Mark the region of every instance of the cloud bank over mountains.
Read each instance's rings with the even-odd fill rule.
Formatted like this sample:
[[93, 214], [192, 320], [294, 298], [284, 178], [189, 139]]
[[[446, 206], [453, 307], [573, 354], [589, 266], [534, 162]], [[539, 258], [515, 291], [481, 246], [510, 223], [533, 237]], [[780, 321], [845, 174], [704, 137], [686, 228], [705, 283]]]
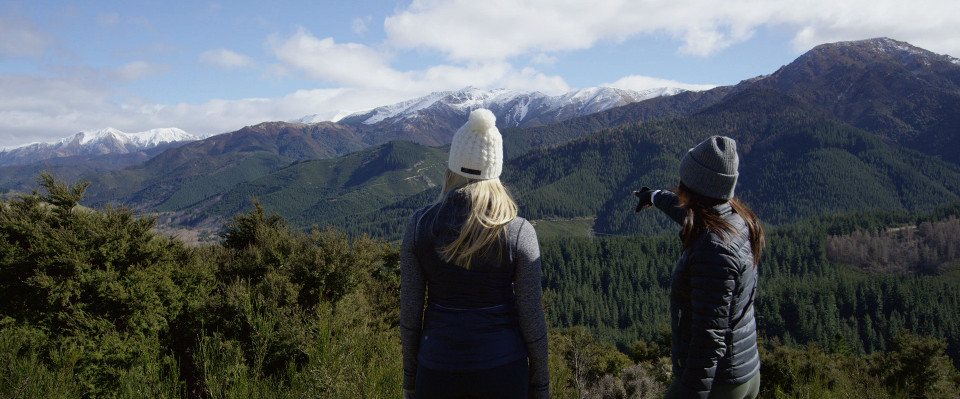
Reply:
[[[766, 31], [787, 37], [797, 55], [819, 43], [884, 36], [902, 40], [939, 53], [960, 55], [960, 4], [952, 0], [884, 1], [704, 1], [640, 1], [598, 0], [593, 2], [532, 0], [523, 1], [415, 0], [381, 19], [363, 15], [344, 19], [355, 36], [343, 38], [316, 31], [322, 27], [297, 27], [262, 37], [260, 54], [216, 43], [194, 55], [194, 64], [215, 73], [247, 71], [245, 78], [268, 81], [303, 80], [312, 84], [282, 95], [210, 98], [159, 103], [139, 88], [145, 79], [162, 79], [186, 66], [135, 58], [118, 64], [74, 65], [61, 37], [14, 5], [0, 4], [0, 60], [13, 66], [0, 70], [0, 147], [61, 137], [67, 132], [111, 126], [128, 131], [140, 131], [162, 126], [176, 126], [200, 135], [216, 134], [263, 121], [286, 120], [310, 114], [337, 116], [436, 92], [469, 86], [534, 91], [555, 95], [577, 89], [555, 65], [559, 60], [601, 46], [613, 47], [636, 40], [666, 41], [679, 55], [694, 60], [711, 58]], [[690, 83], [644, 75], [641, 69], [609, 82], [590, 85], [639, 90], [668, 86], [696, 90], [710, 87], [707, 82]], [[105, 11], [96, 18], [97, 24], [113, 26], [124, 23], [124, 16]], [[415, 65], [400, 59], [412, 53], [430, 61], [429, 65]], [[15, 67], [27, 62], [40, 62], [41, 70]], [[172, 81], [170, 91], [192, 91]], [[382, 38], [362, 40], [374, 36], [378, 25], [382, 25]], [[143, 27], [157, 26], [149, 21], [135, 21]], [[243, 79], [230, 84], [245, 85]]]

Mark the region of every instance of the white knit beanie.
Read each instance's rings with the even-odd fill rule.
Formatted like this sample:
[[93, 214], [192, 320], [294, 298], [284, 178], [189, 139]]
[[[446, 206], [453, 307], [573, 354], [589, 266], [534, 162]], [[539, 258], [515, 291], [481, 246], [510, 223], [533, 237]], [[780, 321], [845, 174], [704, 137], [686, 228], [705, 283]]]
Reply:
[[467, 122], [457, 131], [452, 140], [449, 156], [448, 166], [451, 171], [468, 178], [482, 180], [498, 178], [501, 174], [503, 160], [502, 137], [495, 125], [496, 119], [492, 112], [486, 109], [477, 109], [472, 111]]

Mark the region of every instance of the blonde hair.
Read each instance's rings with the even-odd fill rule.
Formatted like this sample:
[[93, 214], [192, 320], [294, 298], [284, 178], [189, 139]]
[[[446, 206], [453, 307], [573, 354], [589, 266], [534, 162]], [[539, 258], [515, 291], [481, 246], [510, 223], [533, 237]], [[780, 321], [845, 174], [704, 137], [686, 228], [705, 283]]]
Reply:
[[445, 201], [449, 194], [454, 190], [465, 193], [470, 203], [470, 211], [460, 230], [459, 236], [451, 243], [439, 249], [439, 254], [444, 261], [454, 263], [462, 267], [469, 268], [474, 256], [483, 251], [487, 251], [505, 231], [504, 227], [517, 216], [518, 207], [498, 178], [482, 180], [476, 180], [467, 178], [451, 171], [447, 170], [443, 187], [437, 203]]

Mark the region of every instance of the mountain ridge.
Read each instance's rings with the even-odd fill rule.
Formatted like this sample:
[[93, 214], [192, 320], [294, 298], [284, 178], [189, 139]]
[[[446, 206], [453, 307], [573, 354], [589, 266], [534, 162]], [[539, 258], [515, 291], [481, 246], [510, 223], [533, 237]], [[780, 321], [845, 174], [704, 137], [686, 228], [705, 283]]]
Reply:
[[[419, 112], [429, 108], [445, 106], [465, 114], [474, 108], [487, 108], [493, 110], [498, 117], [498, 127], [527, 127], [537, 123], [531, 118], [527, 118], [528, 112], [534, 111], [534, 116], [548, 111], [560, 113], [564, 108], [581, 104], [583, 108], [576, 110], [577, 117], [614, 107], [665, 95], [677, 94], [687, 90], [668, 87], [641, 90], [632, 90], [609, 87], [596, 87], [576, 90], [554, 96], [547, 95], [539, 92], [528, 92], [501, 88], [490, 90], [483, 90], [469, 86], [459, 90], [435, 92], [419, 97], [403, 101], [328, 119], [323, 118], [317, 114], [301, 117], [290, 122], [305, 123], [331, 122], [355, 125], [359, 124], [371, 125], [388, 120], [396, 122], [416, 118]], [[540, 110], [528, 108], [531, 104]]]
[[[201, 139], [177, 128], [162, 128], [129, 134], [112, 128], [80, 132], [50, 143], [33, 143], [0, 149], [0, 166], [27, 165], [52, 159], [85, 155], [125, 154], [138, 151], [148, 151], [150, 156], [161, 152], [148, 150], [162, 145], [164, 150], [185, 143], [208, 140], [221, 143], [237, 138], [255, 146], [284, 147], [283, 143], [268, 144], [264, 140], [277, 136], [270, 131], [302, 129], [301, 135], [317, 138], [316, 131], [330, 134], [322, 143], [302, 141], [303, 145], [315, 148], [293, 158], [301, 159], [314, 157], [331, 158], [398, 139], [412, 141], [427, 145], [447, 145], [453, 134], [472, 109], [483, 107], [491, 109], [496, 114], [500, 128], [537, 126], [586, 115], [642, 100], [681, 93], [683, 89], [665, 87], [640, 91], [601, 87], [577, 90], [555, 96], [507, 89], [482, 90], [470, 86], [459, 90], [435, 92], [425, 96], [349, 114], [334, 121], [317, 120], [316, 115], [303, 117], [290, 122], [268, 121]], [[250, 137], [249, 132], [263, 132], [265, 139]]]
[[881, 136], [886, 140], [937, 156], [956, 164], [960, 163], [960, 113], [956, 112], [960, 107], [960, 59], [936, 53], [885, 37], [865, 40], [822, 44], [805, 53], [792, 62], [772, 74], [761, 79], [738, 85], [737, 90], [753, 86], [772, 88], [801, 99], [824, 113]]
[[81, 131], [70, 136], [55, 141], [43, 143], [32, 143], [0, 149], [0, 166], [24, 165], [54, 158], [62, 158], [76, 156], [90, 156], [114, 154], [126, 154], [151, 150], [159, 147], [168, 148], [173, 145], [199, 140], [199, 137], [190, 134], [177, 127], [153, 129], [141, 132], [128, 133], [112, 128], [89, 131]]
[[[959, 148], [955, 104], [960, 104], [960, 66], [952, 60], [887, 38], [820, 45], [770, 74], [743, 80], [737, 85], [657, 97], [545, 125], [501, 128], [509, 168], [505, 167], [504, 180], [512, 183], [530, 218], [577, 219], [581, 227], [590, 219], [596, 233], [631, 234], [654, 231], [652, 226], [635, 225], [627, 213], [629, 199], [621, 196], [639, 184], [675, 185], [675, 169], [682, 152], [710, 134], [729, 134], [739, 141], [746, 169], [741, 194], [764, 213], [763, 218], [773, 223], [784, 223], [826, 212], [857, 210], [862, 208], [919, 209], [934, 202], [955, 199], [960, 191], [960, 163], [946, 154]], [[402, 112], [369, 126], [370, 113], [342, 123], [322, 122], [313, 124], [266, 122], [168, 150], [147, 162], [127, 169], [93, 176], [88, 198], [92, 206], [120, 202], [146, 211], [197, 212], [220, 217], [237, 210], [244, 193], [273, 197], [279, 208], [290, 208], [283, 201], [311, 202], [307, 197], [279, 193], [307, 193], [298, 185], [310, 179], [294, 176], [307, 168], [296, 166], [320, 157], [346, 163], [344, 155], [399, 140], [437, 148], [445, 144], [467, 117], [452, 105], [423, 106], [436, 103], [433, 97], [396, 107], [420, 115], [410, 120]], [[429, 188], [415, 195], [407, 185], [402, 196], [378, 193], [377, 210], [356, 202], [316, 204], [315, 212], [284, 215], [306, 225], [322, 221], [353, 232], [396, 234], [397, 226], [420, 200], [434, 197]], [[454, 100], [466, 110], [490, 95], [467, 91]], [[393, 146], [392, 153], [416, 158], [419, 146]], [[825, 186], [820, 203], [803, 188]], [[368, 182], [376, 179], [376, 171], [367, 167], [362, 173]], [[231, 205], [216, 205], [229, 196]], [[330, 190], [347, 190], [348, 185]]]
[[[507, 162], [503, 179], [517, 192], [524, 214], [535, 219], [596, 217], [594, 233], [621, 234], [663, 232], [652, 225], [640, 225], [631, 215], [630, 197], [618, 195], [640, 184], [676, 185], [675, 168], [683, 151], [711, 133], [736, 136], [744, 158], [743, 185], [738, 192], [754, 203], [768, 222], [785, 223], [825, 213], [872, 209], [921, 209], [958, 198], [960, 191], [960, 165], [934, 151], [912, 146], [909, 138], [897, 137], [870, 121], [882, 120], [892, 104], [908, 104], [927, 114], [929, 121], [901, 118], [902, 126], [919, 131], [928, 125], [944, 124], [952, 119], [948, 105], [954, 102], [952, 83], [937, 86], [940, 80], [952, 81], [957, 65], [949, 56], [940, 56], [887, 39], [821, 45], [774, 73], [745, 80], [736, 85], [648, 100], [553, 124], [526, 129], [504, 128], [505, 147], [519, 148], [516, 139], [536, 134], [562, 144], [542, 146]], [[381, 231], [395, 239], [398, 229], [378, 227], [401, 222], [418, 206], [436, 194], [426, 194], [413, 201], [402, 200], [376, 211], [338, 219], [351, 233]], [[919, 88], [941, 94], [913, 104], [886, 86]], [[947, 133], [930, 141], [930, 146], [955, 151], [956, 134]], [[852, 105], [879, 103], [863, 115], [836, 111]], [[845, 80], [853, 84], [838, 87], [855, 89], [860, 97], [838, 96], [832, 90]], [[589, 164], [604, 165], [594, 173], [578, 173]], [[590, 149], [596, 140], [613, 140], [602, 149]], [[640, 141], [636, 155], [621, 152]], [[890, 81], [872, 79], [887, 72], [894, 72]], [[841, 106], [830, 108], [823, 98], [832, 97]], [[594, 193], [600, 193], [604, 201], [587, 200]], [[822, 69], [805, 67], [814, 59]], [[804, 94], [804, 87], [812, 87], [813, 92]], [[670, 225], [663, 219], [660, 230]]]

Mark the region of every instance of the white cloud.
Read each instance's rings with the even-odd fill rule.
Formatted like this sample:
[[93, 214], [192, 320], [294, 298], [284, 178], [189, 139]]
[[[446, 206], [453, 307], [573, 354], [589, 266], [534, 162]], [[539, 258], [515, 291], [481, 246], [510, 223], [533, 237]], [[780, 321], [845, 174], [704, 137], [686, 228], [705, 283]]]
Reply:
[[142, 123], [148, 126], [177, 126], [193, 134], [206, 135], [232, 131], [247, 125], [257, 124], [266, 121], [287, 121], [314, 114], [331, 117], [340, 112], [352, 112], [407, 99], [406, 94], [387, 90], [357, 89], [315, 89], [313, 90], [300, 90], [279, 98], [251, 98], [235, 100], [212, 100], [202, 104], [193, 104], [157, 105], [147, 104], [130, 109], [136, 113], [142, 115]]
[[[457, 60], [502, 59], [530, 52], [545, 52], [588, 48], [596, 41], [599, 28], [591, 19], [598, 14], [602, 15], [611, 10], [598, 2], [570, 1], [525, 1], [503, 0], [476, 1], [470, 0], [415, 0], [408, 9], [386, 19], [384, 24], [390, 43], [401, 48], [425, 47], [438, 50]], [[613, 17], [608, 15], [601, 19]]]
[[535, 64], [544, 65], [551, 65], [555, 64], [558, 60], [558, 58], [554, 56], [549, 55], [545, 53], [537, 53], [531, 58], [531, 62]]
[[36, 27], [32, 21], [19, 13], [14, 12], [13, 14], [7, 15], [0, 14], [0, 57], [6, 57], [25, 58], [42, 56], [54, 44], [54, 39], [52, 35]]
[[531, 68], [515, 69], [511, 64], [504, 62], [488, 62], [464, 67], [447, 65], [434, 66], [424, 71], [416, 73], [416, 85], [418, 93], [425, 94], [430, 92], [454, 89], [470, 86], [487, 89], [498, 88], [506, 88], [530, 91], [539, 91], [550, 94], [556, 95], [567, 92], [570, 88], [563, 78], [558, 76], [548, 76]]
[[293, 71], [299, 71], [309, 78], [350, 88], [384, 90], [407, 93], [413, 96], [426, 94], [433, 91], [447, 90], [470, 86], [485, 88], [497, 88], [501, 87], [557, 93], [570, 89], [561, 77], [548, 76], [529, 68], [518, 70], [505, 61], [470, 62], [463, 65], [438, 65], [417, 71], [398, 71], [389, 65], [390, 57], [381, 51], [361, 44], [352, 43], [338, 44], [332, 38], [318, 39], [301, 28], [297, 33], [286, 39], [274, 35], [269, 42], [281, 64], [273, 66], [270, 70], [271, 76], [287, 76]]
[[176, 126], [196, 135], [209, 135], [232, 131], [242, 127], [266, 121], [291, 120], [314, 114], [331, 117], [342, 111], [358, 111], [407, 99], [410, 93], [375, 89], [331, 89], [301, 90], [279, 98], [251, 98], [232, 100], [215, 99], [199, 104], [182, 103], [169, 105], [156, 103], [115, 90], [104, 81], [87, 77], [63, 78], [28, 75], [0, 75], [0, 142], [0, 147], [21, 145], [32, 142], [49, 142], [68, 136], [78, 131], [111, 127], [130, 132], [142, 131], [160, 127]]
[[795, 50], [804, 51], [821, 43], [879, 37], [887, 37], [908, 42], [912, 44], [936, 52], [960, 56], [960, 3], [955, 1], [919, 0], [907, 2], [885, 1], [872, 3], [848, 2], [831, 3], [822, 1], [811, 7], [798, 7], [792, 11], [796, 14], [793, 18], [783, 17], [784, 22], [798, 27], [793, 39]]
[[199, 59], [202, 64], [209, 66], [214, 66], [226, 69], [243, 68], [253, 65], [253, 60], [249, 57], [227, 49], [219, 48], [221, 49], [209, 50], [204, 52], [200, 55]]
[[318, 39], [301, 27], [296, 34], [284, 40], [275, 34], [268, 41], [268, 46], [272, 47], [276, 56], [284, 65], [303, 72], [307, 77], [343, 86], [364, 88], [375, 87], [396, 87], [409, 88], [412, 83], [409, 75], [394, 70], [388, 64], [388, 58], [383, 54], [365, 45], [353, 43], [338, 44], [331, 38]]
[[694, 84], [684, 83], [672, 80], [663, 79], [645, 76], [631, 75], [620, 79], [612, 83], [600, 84], [602, 86], [641, 91], [643, 90], [668, 87], [673, 88], [678, 88], [695, 91], [708, 90], [717, 86], [714, 85]]
[[[415, 0], [383, 22], [388, 39], [382, 44], [339, 43], [331, 37], [317, 38], [303, 28], [290, 36], [271, 35], [266, 44], [278, 61], [264, 68], [268, 77], [285, 78], [298, 75], [341, 88], [298, 91], [282, 97], [212, 100], [201, 103], [158, 104], [111, 86], [164, 73], [172, 66], [138, 61], [109, 70], [63, 71], [59, 77], [0, 74], [0, 146], [59, 138], [80, 130], [111, 126], [128, 131], [140, 131], [162, 126], [176, 126], [199, 135], [224, 132], [268, 120], [289, 120], [312, 114], [333, 116], [338, 112], [366, 109], [437, 91], [472, 86], [488, 89], [501, 87], [558, 94], [571, 90], [563, 78], [537, 70], [556, 63], [560, 54], [647, 35], [674, 40], [678, 53], [706, 57], [751, 38], [760, 30], [789, 35], [797, 52], [825, 42], [886, 36], [938, 52], [960, 56], [960, 4], [954, 0], [855, 0], [840, 2], [833, 0], [728, 0], [593, 0]], [[17, 12], [0, 12], [0, 57], [43, 57], [57, 44], [56, 39]], [[434, 51], [447, 57], [446, 63], [400, 71], [393, 66], [394, 52], [411, 49]], [[199, 63], [226, 68], [242, 68], [255, 64], [250, 57], [222, 48], [202, 53]], [[628, 76], [605, 85], [639, 90], [667, 86], [698, 90], [706, 86], [639, 76]], [[99, 24], [139, 24], [138, 30], [158, 31], [149, 21], [105, 13], [97, 16]], [[352, 31], [362, 36], [372, 26], [370, 17], [353, 20]], [[150, 59], [147, 55], [123, 58]]]
[[712, 0], [656, 0], [646, 1], [596, 0], [588, 2], [572, 0], [415, 0], [407, 8], [386, 19], [384, 25], [391, 44], [400, 48], [424, 48], [440, 51], [454, 60], [479, 60], [504, 59], [525, 54], [587, 49], [602, 41], [619, 41], [637, 35], [666, 34], [680, 42], [678, 52], [698, 56], [709, 56], [732, 45], [750, 39], [758, 28], [771, 27], [793, 34], [795, 48], [801, 51], [825, 42], [886, 36], [910, 42], [940, 53], [960, 54], [960, 4], [954, 0], [855, 0], [838, 2], [834, 0], [775, 0], [767, 1], [745, 0], [716, 1]]
[[570, 89], [561, 78], [546, 76], [532, 69], [515, 70], [506, 62], [474, 67], [439, 66], [417, 73], [419, 83], [411, 89], [376, 88], [372, 87], [300, 90], [279, 98], [251, 98], [231, 100], [216, 99], [201, 103], [158, 104], [114, 89], [104, 80], [92, 78], [58, 78], [18, 75], [0, 75], [0, 133], [0, 146], [14, 146], [37, 141], [53, 141], [78, 131], [112, 127], [131, 132], [142, 131], [158, 127], [176, 126], [194, 135], [208, 135], [232, 131], [245, 126], [267, 121], [288, 121], [315, 114], [328, 118], [347, 112], [359, 111], [414, 98], [432, 91], [463, 87], [472, 84], [478, 87], [510, 87], [526, 90], [537, 90], [550, 94], [560, 94]]
[[356, 18], [352, 21], [351, 26], [351, 30], [358, 35], [362, 35], [368, 31], [367, 23], [370, 21], [371, 17], [367, 17], [365, 18]]
[[134, 81], [161, 74], [171, 69], [168, 65], [158, 64], [139, 61], [135, 61], [123, 65], [114, 70], [110, 75], [114, 79], [126, 82]]
[[0, 131], [4, 132], [0, 146], [18, 145], [36, 141], [47, 141], [66, 136], [80, 130], [91, 122], [101, 120], [107, 115], [119, 115], [119, 109], [110, 101], [113, 91], [108, 87], [98, 83], [95, 79], [73, 78], [56, 78], [22, 75], [0, 75]]

